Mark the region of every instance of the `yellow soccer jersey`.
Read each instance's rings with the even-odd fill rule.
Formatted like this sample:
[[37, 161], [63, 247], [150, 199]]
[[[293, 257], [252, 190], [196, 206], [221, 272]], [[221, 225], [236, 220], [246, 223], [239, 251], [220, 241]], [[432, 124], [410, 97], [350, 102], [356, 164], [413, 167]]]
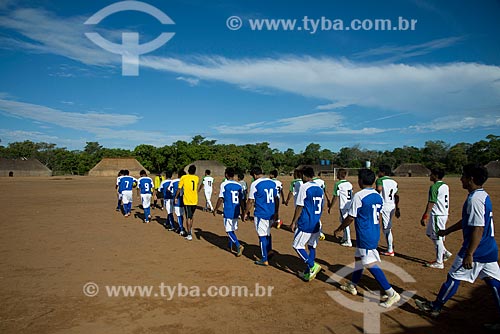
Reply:
[[179, 189], [182, 188], [183, 190], [183, 201], [184, 205], [198, 205], [198, 195], [197, 188], [198, 190], [199, 177], [195, 175], [188, 175], [181, 176], [179, 183]]

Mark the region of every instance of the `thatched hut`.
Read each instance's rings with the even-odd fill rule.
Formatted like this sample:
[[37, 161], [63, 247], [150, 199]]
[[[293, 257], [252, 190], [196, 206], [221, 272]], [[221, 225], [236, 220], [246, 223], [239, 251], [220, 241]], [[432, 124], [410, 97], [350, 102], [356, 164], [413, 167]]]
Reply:
[[116, 176], [119, 171], [123, 169], [129, 170], [130, 175], [135, 176], [139, 176], [140, 171], [144, 169], [149, 175], [149, 172], [134, 158], [103, 158], [96, 166], [89, 171], [88, 176]]
[[394, 174], [395, 176], [404, 177], [406, 176], [411, 177], [411, 176], [418, 177], [425, 177], [430, 175], [430, 170], [423, 165], [418, 163], [403, 163], [394, 170]]
[[200, 178], [204, 176], [205, 170], [209, 169], [211, 172], [211, 176], [215, 177], [220, 176], [224, 176], [226, 167], [221, 163], [219, 161], [211, 160], [198, 160], [194, 162], [187, 165], [184, 169], [187, 173], [190, 165], [195, 165], [196, 167], [196, 173]]
[[0, 158], [0, 176], [14, 176], [12, 177], [21, 176], [31, 176], [35, 177], [52, 176], [52, 171], [44, 165], [37, 159], [29, 159], [25, 158], [21, 159], [12, 159]]
[[485, 165], [486, 169], [487, 167], [489, 177], [493, 177], [497, 178], [500, 177], [500, 161], [492, 161]]

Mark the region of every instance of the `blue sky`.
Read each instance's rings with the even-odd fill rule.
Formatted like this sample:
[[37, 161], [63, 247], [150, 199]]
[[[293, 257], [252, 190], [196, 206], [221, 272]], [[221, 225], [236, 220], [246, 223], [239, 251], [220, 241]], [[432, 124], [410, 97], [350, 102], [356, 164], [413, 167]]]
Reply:
[[[443, 140], [450, 143], [479, 141], [491, 133], [500, 135], [500, 2], [404, 0], [384, 1], [252, 1], [150, 0], [144, 1], [167, 15], [175, 24], [162, 24], [155, 18], [145, 13], [131, 10], [114, 13], [95, 25], [83, 24], [97, 12], [120, 1], [0, 0], [0, 138], [3, 144], [26, 140], [50, 142], [71, 149], [82, 149], [87, 141], [97, 141], [105, 147], [132, 149], [139, 144], [166, 145], [200, 134], [219, 143], [247, 144], [266, 141], [279, 150], [293, 149], [300, 153], [311, 141], [334, 151], [346, 146], [359, 145], [363, 148], [381, 150], [410, 145], [422, 147], [427, 140]], [[342, 20], [347, 27], [353, 19], [363, 20], [388, 19], [395, 25], [399, 17], [417, 20], [414, 31], [332, 30], [257, 31], [250, 28], [250, 19], [296, 19], [296, 27], [302, 26], [304, 16], [313, 19]], [[138, 32], [140, 44], [149, 42], [165, 31], [175, 34], [166, 44], [139, 57], [139, 76], [122, 76], [122, 57], [101, 48], [86, 37], [85, 32], [96, 32], [109, 41], [120, 44], [123, 32]], [[230, 16], [239, 16], [244, 24], [239, 30], [230, 30], [226, 24]]]

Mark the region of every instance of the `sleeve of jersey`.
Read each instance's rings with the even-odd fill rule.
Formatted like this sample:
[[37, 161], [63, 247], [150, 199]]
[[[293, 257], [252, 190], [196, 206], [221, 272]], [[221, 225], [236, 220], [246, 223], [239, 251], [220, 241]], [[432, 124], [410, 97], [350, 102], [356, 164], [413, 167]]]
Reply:
[[221, 185], [219, 195], [220, 198], [223, 198], [224, 197], [225, 183], [224, 183], [222, 184]]
[[434, 185], [430, 187], [429, 192], [429, 202], [433, 203], [437, 203], [438, 199], [438, 187], [437, 187]]
[[475, 196], [471, 198], [470, 203], [470, 212], [468, 224], [470, 226], [484, 227], [485, 225], [485, 203], [479, 197]]
[[353, 217], [357, 217], [357, 213], [358, 209], [361, 205], [361, 200], [359, 195], [355, 194], [352, 200], [348, 213], [349, 216]]
[[307, 196], [306, 192], [306, 188], [308, 188], [304, 185], [300, 187], [297, 197], [296, 204], [298, 206], [304, 206], [304, 201]]
[[335, 183], [333, 193], [334, 196], [338, 196], [339, 184], [340, 183]]
[[178, 184], [178, 186], [179, 190], [181, 188], [183, 188], [184, 184], [184, 182], [185, 178], [183, 177], [182, 176]]
[[249, 199], [255, 200], [253, 199], [255, 199], [254, 195], [256, 191], [255, 182], [253, 182], [250, 187], [249, 195]]

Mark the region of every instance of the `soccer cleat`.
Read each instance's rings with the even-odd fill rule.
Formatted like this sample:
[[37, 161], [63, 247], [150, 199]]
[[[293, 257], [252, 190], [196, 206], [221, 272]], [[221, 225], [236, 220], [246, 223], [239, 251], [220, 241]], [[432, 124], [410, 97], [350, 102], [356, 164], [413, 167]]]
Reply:
[[355, 285], [350, 282], [346, 283], [344, 283], [344, 284], [340, 286], [340, 289], [349, 293], [355, 296], [358, 293]]
[[238, 257], [242, 256], [244, 248], [244, 246], [240, 244], [240, 245], [236, 254], [236, 257]]
[[379, 254], [386, 256], [394, 257], [395, 255], [394, 251], [390, 252], [382, 252]]
[[415, 303], [418, 308], [422, 311], [428, 313], [433, 317], [435, 318], [438, 317], [441, 311], [441, 309], [435, 309], [433, 306], [432, 302], [430, 302], [426, 300], [415, 300]]
[[176, 229], [174, 227], [170, 225], [170, 226], [167, 227], [167, 230], [169, 231], [173, 231]]
[[283, 224], [281, 220], [277, 220], [276, 224], [276, 228], [279, 229], [281, 228], [282, 224]]
[[150, 222], [148, 220], [144, 220], [144, 223], [147, 224]]
[[185, 237], [186, 240], [191, 241], [193, 240], [192, 236], [193, 235], [189, 234]]
[[346, 247], [352, 247], [352, 242], [347, 240], [343, 242], [339, 245]]
[[442, 263], [436, 262], [438, 261], [432, 261], [434, 262], [429, 262], [425, 264], [426, 267], [438, 269], [444, 269], [444, 264]]
[[310, 281], [310, 273], [308, 272], [304, 272], [300, 271], [302, 272], [298, 272], [298, 276], [302, 279], [307, 282]]
[[443, 261], [445, 262], [449, 260], [452, 256], [453, 254], [451, 252], [447, 251], [446, 252], [443, 256]]
[[326, 237], [324, 233], [320, 232], [319, 240], [322, 241], [326, 239]]
[[321, 270], [321, 266], [317, 263], [315, 262], [313, 267], [310, 270], [309, 277], [309, 281], [313, 280], [316, 276]]
[[269, 265], [268, 261], [264, 261], [261, 259], [262, 260], [258, 260], [253, 263], [260, 266], [267, 266]]
[[188, 236], [187, 235], [186, 231], [182, 230], [179, 232], [179, 235], [182, 237]]
[[389, 308], [390, 307], [396, 303], [400, 300], [400, 296], [397, 292], [393, 292], [395, 293], [391, 296], [385, 301], [379, 304], [381, 306], [385, 308]]

